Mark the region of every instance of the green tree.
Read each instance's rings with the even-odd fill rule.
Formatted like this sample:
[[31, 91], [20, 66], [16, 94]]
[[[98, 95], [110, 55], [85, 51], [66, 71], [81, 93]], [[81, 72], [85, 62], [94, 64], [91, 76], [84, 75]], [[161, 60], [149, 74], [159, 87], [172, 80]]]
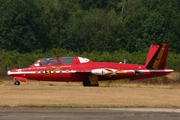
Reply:
[[47, 50], [50, 46], [50, 42], [47, 37], [46, 29], [44, 28], [43, 21], [42, 11], [35, 5], [33, 1], [25, 0], [8, 0], [0, 9], [0, 15], [1, 13], [0, 22], [0, 46], [2, 49], [9, 50], [16, 50], [23, 53], [24, 52], [30, 52], [34, 50], [39, 49]]
[[4, 3], [8, 0], [0, 0], [0, 8]]
[[117, 35], [116, 34], [119, 29], [120, 23], [117, 16], [115, 11], [113, 10], [107, 13], [101, 9], [91, 9], [89, 12], [85, 11], [79, 11], [75, 13], [70, 20], [69, 25], [66, 30], [66, 39], [64, 39], [63, 43], [62, 47], [63, 46], [67, 49], [68, 49], [79, 52], [90, 52], [94, 50], [104, 52], [102, 51], [107, 51], [111, 52], [118, 49], [117, 43], [119, 42], [116, 39]]
[[35, 0], [35, 3], [41, 8], [42, 8], [45, 24], [45, 28], [49, 29], [48, 30], [47, 34], [50, 39], [53, 48], [60, 48], [65, 47], [60, 44], [62, 44], [62, 40], [65, 39], [65, 30], [68, 25], [67, 23], [68, 23], [70, 18], [80, 7], [77, 1], [77, 0], [42, 0]]
[[83, 10], [89, 10], [91, 8], [106, 8], [107, 4], [108, 6], [108, 1], [110, 0], [78, 0], [79, 4], [81, 5]]

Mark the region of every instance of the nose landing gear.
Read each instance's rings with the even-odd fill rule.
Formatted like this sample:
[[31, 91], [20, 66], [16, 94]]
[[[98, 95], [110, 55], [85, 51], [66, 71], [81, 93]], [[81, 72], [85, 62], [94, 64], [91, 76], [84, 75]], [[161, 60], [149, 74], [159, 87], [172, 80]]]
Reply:
[[20, 82], [14, 78], [14, 85], [20, 85]]

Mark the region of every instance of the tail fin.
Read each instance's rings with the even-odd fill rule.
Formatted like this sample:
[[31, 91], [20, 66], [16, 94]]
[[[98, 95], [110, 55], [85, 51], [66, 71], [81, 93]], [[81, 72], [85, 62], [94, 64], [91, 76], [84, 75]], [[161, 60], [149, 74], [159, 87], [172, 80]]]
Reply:
[[148, 56], [146, 60], [146, 64], [145, 65], [147, 69], [164, 69], [166, 64], [167, 55], [168, 55], [169, 44], [162, 43], [164, 44], [160, 45], [151, 45], [149, 51]]

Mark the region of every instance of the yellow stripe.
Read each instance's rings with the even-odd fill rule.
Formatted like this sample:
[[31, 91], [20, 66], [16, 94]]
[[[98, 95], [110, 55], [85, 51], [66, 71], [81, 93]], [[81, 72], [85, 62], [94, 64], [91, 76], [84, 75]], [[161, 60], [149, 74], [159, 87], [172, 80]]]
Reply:
[[164, 52], [165, 50], [166, 44], [163, 44], [163, 45], [156, 59], [157, 59], [154, 63], [152, 67], [152, 68], [157, 69], [158, 69], [160, 63]]
[[119, 71], [114, 72], [117, 74], [128, 73], [126, 71], [119, 70]]
[[107, 70], [107, 74], [113, 74], [113, 71], [109, 70]]

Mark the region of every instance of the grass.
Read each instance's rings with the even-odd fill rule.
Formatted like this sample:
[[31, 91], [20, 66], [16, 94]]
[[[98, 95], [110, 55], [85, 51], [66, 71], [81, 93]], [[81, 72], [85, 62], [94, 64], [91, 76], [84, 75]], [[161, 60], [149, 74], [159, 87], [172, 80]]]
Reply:
[[152, 107], [169, 107], [180, 108], [180, 85], [175, 86], [173, 85], [152, 85], [148, 84], [134, 83], [122, 84], [118, 86], [118, 82], [114, 82], [109, 85], [111, 86], [106, 86], [106, 83], [102, 82], [100, 87], [84, 87], [79, 83], [61, 83], [45, 82], [29, 81], [26, 83], [24, 83], [20, 86], [14, 86], [12, 81], [4, 81], [4, 84], [0, 86], [0, 92], [1, 90], [0, 97], [1, 98], [0, 105], [2, 107], [59, 107], [66, 107], [70, 108], [74, 107], [78, 108], [82, 108], [87, 107], [85, 108], [112, 107]]

